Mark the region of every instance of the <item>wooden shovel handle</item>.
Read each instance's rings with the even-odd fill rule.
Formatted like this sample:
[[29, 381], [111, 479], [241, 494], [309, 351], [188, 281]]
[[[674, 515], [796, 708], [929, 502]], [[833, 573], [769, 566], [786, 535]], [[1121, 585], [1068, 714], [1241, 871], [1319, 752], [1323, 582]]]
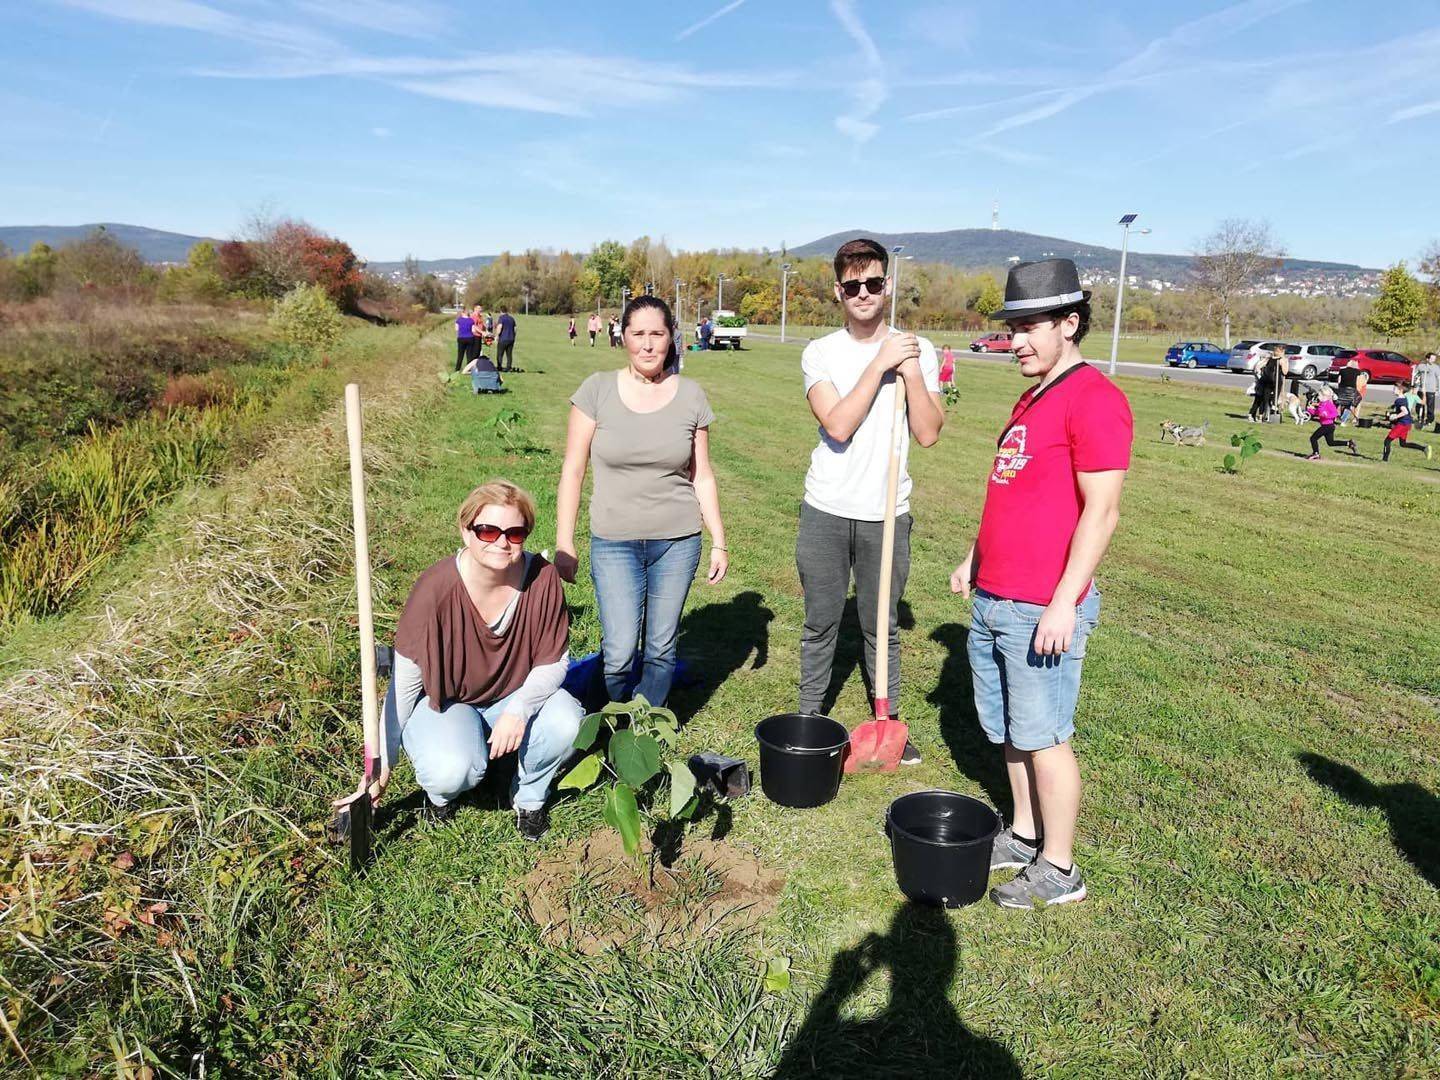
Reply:
[[901, 451], [908, 434], [905, 418], [905, 381], [897, 370], [894, 383], [894, 404], [890, 442], [890, 450], [877, 598], [875, 677], [874, 693], [877, 719], [885, 719], [892, 714], [893, 707], [888, 698], [889, 612]]
[[362, 676], [362, 705], [364, 752], [364, 788], [379, 778], [381, 757], [378, 689], [374, 637], [371, 578], [363, 455], [363, 424], [359, 384], [351, 383], [345, 387], [345, 401], [355, 542], [355, 572], [357, 592]]

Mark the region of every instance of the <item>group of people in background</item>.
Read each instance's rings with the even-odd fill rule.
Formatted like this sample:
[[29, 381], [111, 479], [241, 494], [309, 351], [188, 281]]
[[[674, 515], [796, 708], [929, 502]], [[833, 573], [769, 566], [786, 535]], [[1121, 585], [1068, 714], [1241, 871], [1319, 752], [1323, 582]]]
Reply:
[[[1353, 357], [1339, 370], [1334, 387], [1291, 378], [1287, 392], [1288, 362], [1283, 350], [1275, 349], [1259, 352], [1254, 369], [1253, 401], [1248, 415], [1251, 422], [1266, 423], [1279, 417], [1287, 404], [1297, 421], [1306, 415], [1318, 425], [1310, 435], [1311, 453], [1307, 460], [1320, 461], [1320, 443], [1359, 454], [1355, 439], [1337, 439], [1336, 429], [1357, 422], [1371, 379]], [[1408, 439], [1416, 425], [1435, 422], [1435, 398], [1440, 389], [1440, 370], [1435, 353], [1428, 353], [1423, 363], [1415, 367], [1411, 381], [1400, 382], [1385, 418], [1389, 428], [1382, 445], [1382, 461], [1388, 461], [1393, 444], [1433, 457], [1433, 447]]]
[[[473, 393], [498, 393], [504, 390], [501, 373], [514, 371], [514, 350], [517, 333], [516, 322], [505, 306], [501, 306], [498, 317], [485, 312], [482, 305], [476, 304], [469, 310], [461, 309], [455, 318], [456, 338], [455, 372], [470, 373]], [[494, 345], [496, 355], [493, 361], [485, 353], [485, 347]]]
[[[679, 374], [682, 338], [670, 307], [656, 296], [631, 299], [617, 321], [627, 363], [589, 375], [571, 397], [565, 454], [557, 485], [554, 562], [523, 549], [535, 526], [535, 500], [507, 480], [480, 485], [463, 500], [456, 519], [462, 547], [427, 569], [410, 593], [396, 633], [395, 675], [387, 697], [384, 784], [397, 746], [411, 756], [434, 817], [446, 819], [496, 758], [517, 754], [512, 796], [519, 833], [537, 840], [547, 828], [546, 803], [580, 724], [585, 687], [566, 688], [570, 621], [562, 583], [576, 581], [581, 561], [577, 535], [585, 475], [591, 473], [588, 560], [602, 635], [592, 692], [601, 700], [667, 702], [674, 679], [681, 611], [703, 560], [707, 584], [722, 582], [731, 562], [709, 445], [715, 414], [701, 385]], [[949, 579], [953, 591], [974, 600], [968, 657], [979, 724], [1004, 761], [1015, 806], [1011, 823], [995, 841], [990, 868], [1020, 870], [990, 895], [1000, 905], [1024, 909], [1085, 899], [1086, 887], [1072, 856], [1081, 780], [1071, 745], [1086, 641], [1098, 624], [1100, 597], [1092, 578], [1113, 533], [1134, 430], [1125, 394], [1080, 356], [1091, 308], [1072, 260], [1051, 259], [1012, 268], [999, 317], [1010, 324], [1019, 371], [1037, 383], [1021, 395], [997, 441], [976, 539]], [[862, 666], [874, 707], [898, 717], [901, 689], [897, 610], [909, 575], [912, 483], [906, 464], [910, 442], [932, 447], [945, 425], [942, 373], [953, 380], [955, 358], [948, 348], [942, 365], [931, 342], [886, 323], [889, 254], [873, 239], [843, 244], [834, 257], [834, 295], [845, 316], [845, 328], [809, 343], [801, 356], [804, 395], [818, 429], [799, 507], [795, 558], [804, 600], [797, 707], [810, 713], [826, 708], [842, 612], [854, 584], [863, 640]], [[883, 536], [888, 512], [896, 515], [887, 611], [880, 611]], [[882, 617], [890, 624], [888, 686], [875, 685], [877, 628]], [[892, 446], [900, 454], [896, 506], [886, 506]], [[475, 313], [457, 318], [457, 330], [475, 330]], [[919, 763], [920, 753], [907, 743], [902, 763]], [[599, 331], [599, 314], [586, 320], [592, 344]]]

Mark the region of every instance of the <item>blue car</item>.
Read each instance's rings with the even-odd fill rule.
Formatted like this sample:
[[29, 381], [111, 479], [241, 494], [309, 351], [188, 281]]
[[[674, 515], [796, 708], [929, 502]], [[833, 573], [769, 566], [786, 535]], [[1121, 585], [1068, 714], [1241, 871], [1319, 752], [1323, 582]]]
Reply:
[[1226, 368], [1230, 358], [1230, 351], [1222, 349], [1213, 343], [1205, 341], [1181, 341], [1171, 346], [1165, 355], [1165, 363], [1171, 366], [1181, 366], [1189, 368]]

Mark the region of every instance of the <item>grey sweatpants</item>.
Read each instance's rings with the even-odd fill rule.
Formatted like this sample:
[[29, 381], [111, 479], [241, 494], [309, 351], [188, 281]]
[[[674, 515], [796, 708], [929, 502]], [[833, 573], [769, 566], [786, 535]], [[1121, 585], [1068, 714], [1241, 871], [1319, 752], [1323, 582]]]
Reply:
[[[819, 713], [830, 681], [840, 623], [853, 571], [857, 606], [863, 641], [862, 657], [867, 681], [874, 687], [878, 592], [883, 522], [857, 520], [830, 515], [802, 501], [796, 555], [805, 604], [805, 621], [802, 635], [799, 711]], [[897, 609], [909, 572], [912, 517], [908, 512], [896, 518], [889, 612], [889, 654], [888, 691], [892, 712], [899, 714], [900, 650], [897, 632]]]

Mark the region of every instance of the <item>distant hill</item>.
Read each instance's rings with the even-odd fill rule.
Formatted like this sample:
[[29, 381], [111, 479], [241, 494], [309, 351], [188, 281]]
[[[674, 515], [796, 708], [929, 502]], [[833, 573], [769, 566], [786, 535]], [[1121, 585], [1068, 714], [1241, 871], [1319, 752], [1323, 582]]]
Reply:
[[[788, 251], [795, 256], [830, 256], [843, 241], [858, 236], [872, 237], [889, 248], [903, 243], [906, 255], [913, 255], [918, 261], [944, 263], [967, 269], [1003, 268], [1013, 256], [1024, 262], [1049, 257], [1067, 257], [1073, 259], [1083, 274], [1086, 270], [1106, 271], [1113, 277], [1119, 271], [1120, 249], [1018, 231], [974, 228], [937, 232], [881, 233], [858, 229], [834, 233]], [[1139, 253], [1131, 250], [1127, 259], [1127, 275], [1181, 282], [1190, 276], [1192, 261], [1191, 255]], [[1282, 270], [1290, 272], [1317, 271], [1345, 274], [1366, 272], [1366, 268], [1353, 264], [1286, 258]]]
[[[494, 255], [476, 255], [471, 257], [424, 260], [416, 260], [420, 273], [451, 273], [463, 271], [472, 272], [493, 262], [498, 258]], [[403, 261], [383, 261], [367, 263], [368, 269], [380, 274], [389, 274], [401, 271], [404, 265]]]
[[120, 223], [93, 223], [74, 226], [0, 226], [0, 243], [12, 253], [24, 253], [39, 241], [58, 248], [84, 239], [98, 228], [103, 228], [120, 243], [137, 251], [147, 263], [175, 263], [184, 262], [190, 248], [196, 243], [211, 238], [181, 234]]

